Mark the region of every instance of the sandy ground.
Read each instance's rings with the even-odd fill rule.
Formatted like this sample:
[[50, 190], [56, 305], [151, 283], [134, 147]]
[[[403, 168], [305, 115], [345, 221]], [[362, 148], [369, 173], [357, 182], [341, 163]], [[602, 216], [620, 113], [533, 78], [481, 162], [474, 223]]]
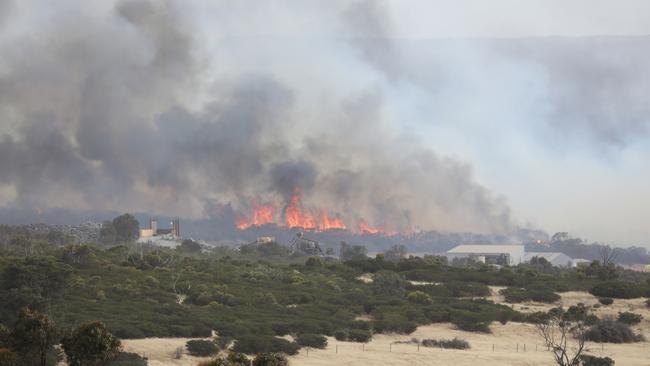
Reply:
[[[364, 344], [337, 341], [333, 338], [328, 338], [328, 346], [325, 350], [303, 349], [298, 355], [290, 357], [291, 365], [298, 366], [338, 365], [443, 365], [466, 366], [501, 366], [508, 365], [531, 366], [553, 365], [551, 353], [545, 351], [541, 339], [533, 325], [512, 322], [505, 325], [493, 323], [491, 327], [493, 334], [484, 334], [459, 331], [449, 324], [437, 324], [419, 327], [412, 335], [376, 335], [368, 344]], [[152, 366], [170, 365], [195, 366], [201, 359], [185, 355], [178, 361], [173, 358], [176, 348], [184, 345], [187, 339], [145, 339], [141, 340], [124, 340], [126, 351], [147, 355]], [[650, 366], [650, 341], [640, 343], [618, 345], [589, 343], [590, 353], [599, 356], [609, 356], [615, 360], [617, 366]], [[650, 310], [644, 304], [645, 299], [633, 299], [631, 300], [615, 300], [613, 305], [596, 309], [596, 315], [616, 315], [624, 310], [642, 314], [644, 318], [641, 324], [632, 327], [650, 340]], [[590, 294], [579, 292], [562, 293], [562, 299], [555, 305], [533, 303], [515, 304], [514, 308], [521, 311], [529, 312], [548, 309], [553, 306], [561, 305], [567, 307], [581, 302], [590, 305], [598, 304], [597, 299]], [[457, 337], [467, 340], [472, 345], [470, 350], [445, 350], [419, 347], [415, 344], [394, 344], [399, 341], [407, 341], [411, 339], [442, 338], [447, 339]], [[492, 299], [500, 303], [504, 300], [497, 294], [500, 288], [494, 287]]]

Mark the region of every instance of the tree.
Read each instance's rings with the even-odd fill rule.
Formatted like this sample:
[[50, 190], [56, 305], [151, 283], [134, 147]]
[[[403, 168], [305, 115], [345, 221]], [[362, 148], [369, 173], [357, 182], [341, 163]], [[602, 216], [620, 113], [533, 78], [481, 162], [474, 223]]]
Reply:
[[406, 282], [401, 274], [391, 271], [381, 271], [376, 273], [373, 277], [372, 287], [375, 294], [393, 296], [391, 295], [400, 296], [404, 293], [406, 286]]
[[140, 232], [139, 223], [132, 215], [128, 214], [124, 214], [115, 218], [112, 223], [116, 233], [116, 240], [124, 242], [125, 241], [132, 241], [138, 239]]
[[[545, 344], [553, 354], [555, 360], [558, 366], [574, 366], [578, 364], [583, 351], [586, 351], [585, 346], [586, 336], [585, 338], [586, 329], [582, 320], [571, 320], [567, 313], [559, 308], [549, 310], [549, 317], [546, 322], [536, 324], [537, 330], [543, 338]], [[575, 345], [570, 344], [575, 342]], [[572, 343], [570, 339], [574, 340]]]
[[252, 363], [253, 366], [288, 366], [289, 364], [288, 360], [287, 360], [286, 356], [280, 353], [261, 353], [256, 356]]
[[46, 315], [28, 308], [24, 308], [20, 312], [10, 336], [10, 347], [18, 356], [22, 364], [27, 365], [33, 365], [48, 366], [48, 355], [52, 354], [54, 350], [54, 346], [58, 340], [58, 334], [54, 322]]
[[201, 245], [199, 243], [189, 239], [185, 239], [178, 248], [181, 252], [193, 254], [196, 254], [201, 253], [202, 249]]
[[83, 324], [62, 339], [62, 346], [66, 354], [69, 366], [90, 366], [101, 365], [114, 358], [121, 352], [121, 343], [119, 339], [112, 335], [101, 321], [93, 321]]
[[102, 244], [111, 244], [115, 243], [117, 236], [117, 232], [114, 225], [112, 221], [104, 221], [100, 230], [100, 240]]
[[599, 247], [598, 251], [601, 262], [603, 267], [607, 267], [611, 265], [614, 265], [614, 260], [617, 258], [618, 254], [611, 247], [607, 245], [608, 246], [603, 246]]
[[343, 241], [340, 244], [340, 248], [339, 257], [342, 262], [355, 260], [359, 260], [366, 259], [367, 251], [366, 247], [359, 245], [350, 245]]
[[385, 252], [385, 259], [389, 261], [396, 262], [400, 260], [405, 257], [407, 253], [407, 249], [406, 246], [402, 245], [393, 245], [390, 249]]

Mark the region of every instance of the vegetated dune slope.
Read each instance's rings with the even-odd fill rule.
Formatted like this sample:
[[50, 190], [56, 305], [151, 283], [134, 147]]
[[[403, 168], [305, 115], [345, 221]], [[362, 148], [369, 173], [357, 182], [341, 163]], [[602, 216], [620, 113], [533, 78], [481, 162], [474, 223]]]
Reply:
[[[290, 357], [291, 365], [298, 366], [340, 365], [423, 365], [490, 366], [517, 365], [524, 366], [547, 366], [553, 364], [552, 355], [543, 348], [541, 338], [538, 334], [534, 325], [511, 322], [505, 325], [492, 323], [492, 334], [473, 333], [456, 330], [451, 324], [436, 324], [419, 327], [412, 335], [377, 335], [367, 344], [340, 342], [328, 337], [328, 346], [325, 350], [303, 349], [298, 355]], [[150, 365], [155, 366], [165, 365], [194, 366], [202, 359], [185, 355], [179, 360], [174, 359], [174, 353], [177, 347], [184, 345], [187, 339], [145, 339], [143, 340], [124, 340], [126, 351], [144, 353], [150, 360]], [[588, 343], [592, 355], [612, 357], [620, 366], [650, 366], [650, 341], [633, 344], [602, 344]], [[633, 327], [637, 332], [641, 332], [646, 338], [650, 338], [650, 310], [645, 306], [644, 299], [632, 299], [630, 300], [615, 300], [613, 305], [601, 307], [595, 311], [598, 316], [609, 315], [616, 315], [620, 312], [629, 311], [641, 314], [645, 317], [641, 324]], [[407, 341], [413, 338], [421, 339], [434, 338], [465, 338], [471, 345], [471, 350], [446, 350], [428, 348], [420, 346], [419, 351], [416, 344], [394, 344], [398, 341]], [[590, 305], [598, 304], [597, 297], [581, 292], [562, 293], [561, 305], [567, 307], [581, 302]], [[556, 305], [534, 303], [514, 304], [515, 309], [526, 312], [545, 311]], [[498, 294], [499, 287], [492, 287], [493, 295], [491, 299], [497, 302], [504, 302]]]

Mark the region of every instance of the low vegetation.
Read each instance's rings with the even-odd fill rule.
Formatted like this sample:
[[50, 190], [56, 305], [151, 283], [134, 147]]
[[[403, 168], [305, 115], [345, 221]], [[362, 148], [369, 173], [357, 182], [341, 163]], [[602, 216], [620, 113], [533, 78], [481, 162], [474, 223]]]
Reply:
[[219, 348], [213, 341], [207, 340], [189, 340], [186, 344], [185, 348], [186, 348], [189, 355], [200, 357], [208, 357], [213, 355], [219, 352]]
[[628, 324], [617, 321], [610, 317], [605, 317], [586, 331], [585, 338], [590, 341], [602, 343], [630, 343], [644, 341], [643, 335], [635, 334]]
[[449, 349], [461, 349], [461, 350], [470, 348], [470, 344], [465, 340], [457, 338], [454, 338], [449, 340], [447, 339], [435, 340], [437, 339], [423, 339], [421, 342], [422, 345], [426, 347], [433, 347]]
[[[169, 337], [208, 338], [215, 331], [221, 336], [216, 340], [187, 343], [188, 353], [206, 355], [230, 347], [236, 352], [252, 355], [260, 353], [293, 355], [302, 347], [325, 347], [327, 335], [342, 341], [367, 342], [377, 333], [411, 334], [419, 325], [448, 322], [465, 331], [490, 332], [490, 326], [495, 320], [504, 324], [510, 321], [541, 323], [548, 319], [546, 314], [524, 314], [486, 299], [490, 294], [489, 286], [507, 286], [502, 293], [509, 302], [535, 301], [552, 303], [558, 299], [557, 291], [588, 290], [600, 297], [622, 298], [647, 295], [649, 284], [642, 274], [629, 275], [610, 266], [593, 265], [586, 269], [556, 269], [542, 262], [497, 268], [480, 263], [466, 263], [458, 268], [439, 257], [405, 257], [399, 248], [393, 248], [390, 256], [367, 257], [365, 247], [342, 244], [342, 260], [291, 255], [285, 246], [275, 243], [251, 243], [238, 250], [228, 247], [208, 249], [188, 240], [175, 250], [131, 242], [134, 232], [131, 218], [123, 217], [106, 228], [104, 244], [68, 244], [60, 240], [48, 241], [47, 237], [31, 238], [13, 227], [0, 227], [0, 323], [8, 326], [0, 329], [0, 357], [21, 357], [21, 350], [2, 340], [2, 329], [10, 328], [20, 320], [19, 310], [26, 307], [44, 314], [66, 334], [44, 334], [53, 339], [60, 339], [81, 325], [101, 320], [106, 332], [120, 338]], [[127, 365], [129, 357], [114, 349], [111, 356]], [[57, 359], [56, 351], [48, 348], [44, 351], [52, 362]], [[373, 279], [366, 282], [359, 280], [361, 276]], [[74, 349], [74, 342], [69, 342], [68, 350]], [[15, 339], [11, 329], [7, 338]], [[580, 314], [581, 308], [568, 311]]]

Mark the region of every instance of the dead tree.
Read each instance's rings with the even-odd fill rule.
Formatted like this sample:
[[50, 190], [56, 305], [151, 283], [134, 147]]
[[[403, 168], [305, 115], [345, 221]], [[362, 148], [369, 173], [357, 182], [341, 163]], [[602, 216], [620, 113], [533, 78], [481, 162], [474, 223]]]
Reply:
[[553, 354], [555, 361], [558, 366], [577, 366], [583, 352], [588, 351], [585, 347], [586, 338], [585, 337], [586, 329], [582, 321], [569, 321], [565, 319], [562, 313], [552, 315], [547, 322], [536, 325], [538, 331], [543, 338], [546, 346]]
[[614, 263], [614, 261], [617, 257], [619, 253], [616, 253], [614, 249], [607, 245], [608, 246], [600, 246], [598, 252], [599, 252], [599, 256], [601, 260], [602, 266], [607, 266]]

